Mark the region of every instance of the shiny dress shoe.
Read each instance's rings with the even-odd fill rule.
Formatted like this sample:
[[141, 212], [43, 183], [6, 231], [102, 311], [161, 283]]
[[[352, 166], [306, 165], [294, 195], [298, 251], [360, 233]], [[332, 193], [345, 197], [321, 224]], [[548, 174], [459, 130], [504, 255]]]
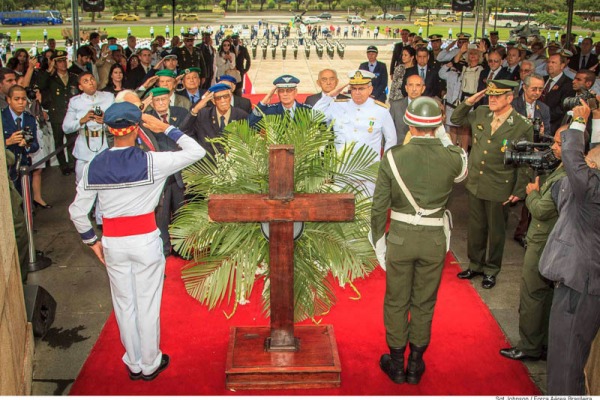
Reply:
[[482, 282], [482, 287], [485, 289], [490, 289], [494, 287], [496, 283], [496, 277], [491, 275], [484, 275]]
[[168, 367], [170, 360], [169, 356], [165, 354], [162, 354], [162, 357], [161, 362], [159, 366], [156, 371], [155, 371], [151, 374], [148, 375], [142, 374], [142, 379], [146, 381], [150, 381], [154, 379], [163, 371]]
[[40, 207], [39, 208], [49, 209], [52, 208], [52, 205], [48, 204], [42, 204], [34, 200], [33, 201], [34, 207], [36, 208]]
[[142, 375], [143, 375], [141, 371], [137, 373], [132, 372], [129, 368], [127, 368], [130, 380], [138, 380], [142, 379]]
[[527, 360], [532, 361], [536, 361], [540, 359], [540, 356], [531, 356], [524, 353], [519, 349], [517, 347], [513, 347], [511, 348], [501, 349], [500, 352], [501, 355], [507, 358], [514, 360], [526, 361]]
[[460, 279], [469, 279], [469, 280], [475, 277], [476, 276], [483, 275], [483, 273], [481, 272], [474, 271], [470, 269], [467, 269], [467, 270], [459, 272], [456, 276]]

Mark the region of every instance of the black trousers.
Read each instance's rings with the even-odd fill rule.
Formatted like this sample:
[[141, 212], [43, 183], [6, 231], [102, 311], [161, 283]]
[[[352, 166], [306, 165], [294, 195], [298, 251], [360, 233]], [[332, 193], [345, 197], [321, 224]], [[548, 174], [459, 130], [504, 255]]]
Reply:
[[184, 189], [179, 187], [174, 177], [172, 175], [167, 181], [163, 190], [163, 195], [156, 209], [156, 218], [157, 226], [160, 230], [160, 234], [163, 244], [163, 251], [165, 254], [169, 254], [171, 250], [170, 234], [168, 229], [173, 217], [176, 212], [184, 203]]
[[587, 294], [587, 284], [583, 294], [565, 285], [561, 284], [555, 288], [550, 317], [547, 368], [547, 395], [585, 395], [585, 387], [584, 368], [589, 356], [591, 345], [600, 327], [600, 296]]

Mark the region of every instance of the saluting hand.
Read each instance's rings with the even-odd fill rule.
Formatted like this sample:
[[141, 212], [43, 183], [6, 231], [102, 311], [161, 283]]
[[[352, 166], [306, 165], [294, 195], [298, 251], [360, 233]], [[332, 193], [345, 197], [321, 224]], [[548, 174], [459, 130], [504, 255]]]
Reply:
[[269, 93], [261, 100], [261, 104], [262, 103], [266, 105], [270, 104], [271, 99], [275, 93], [278, 87], [274, 86], [273, 87]]
[[165, 123], [159, 119], [149, 114], [142, 114], [142, 125], [153, 132], [158, 133], [164, 133], [169, 126], [169, 124]]
[[471, 106], [472, 106], [483, 98], [487, 89], [483, 89], [482, 91], [478, 92], [466, 99], [466, 103]]
[[345, 84], [340, 86], [331, 91], [332, 92], [327, 93], [327, 96], [335, 98], [336, 97], [347, 87], [349, 86], [349, 82]]
[[215, 94], [211, 92], [207, 92], [201, 99], [193, 108], [192, 111], [195, 113], [197, 113], [207, 105], [209, 101], [213, 100], [214, 95]]

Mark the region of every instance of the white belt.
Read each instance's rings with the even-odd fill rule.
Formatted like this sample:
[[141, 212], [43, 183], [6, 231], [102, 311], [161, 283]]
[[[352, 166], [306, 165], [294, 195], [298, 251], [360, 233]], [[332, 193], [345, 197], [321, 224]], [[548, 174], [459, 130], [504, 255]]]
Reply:
[[391, 219], [398, 221], [407, 223], [412, 225], [433, 226], [444, 226], [444, 218], [436, 218], [424, 217], [420, 215], [408, 214], [392, 211], [391, 212]]

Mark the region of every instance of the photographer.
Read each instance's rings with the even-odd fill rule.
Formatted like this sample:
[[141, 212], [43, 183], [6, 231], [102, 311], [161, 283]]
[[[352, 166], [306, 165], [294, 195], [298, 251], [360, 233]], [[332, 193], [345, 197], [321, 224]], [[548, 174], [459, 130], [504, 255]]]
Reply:
[[[558, 218], [558, 212], [552, 198], [552, 188], [554, 184], [567, 174], [561, 164], [546, 179], [540, 187], [540, 176], [536, 177], [534, 182], [527, 185], [526, 190], [526, 208], [530, 210], [532, 219], [527, 232], [527, 247], [523, 262], [520, 291], [519, 314], [519, 335], [520, 339], [517, 346], [499, 350], [502, 356], [515, 360], [537, 360], [546, 356], [548, 337], [548, 324], [549, 312], [552, 301], [553, 289], [551, 282], [541, 276], [539, 272], [539, 260], [551, 231]], [[552, 152], [557, 159], [561, 159], [561, 132], [569, 127], [564, 125], [557, 130], [552, 147]]]
[[19, 166], [24, 165], [31, 165], [30, 153], [35, 153], [38, 149], [36, 120], [32, 115], [25, 111], [28, 104], [27, 94], [25, 88], [18, 85], [13, 85], [9, 90], [6, 99], [9, 106], [1, 111], [1, 115], [4, 134], [5, 146], [9, 150], [15, 155], [16, 162], [9, 171], [9, 175], [19, 193], [22, 194], [21, 183], [18, 170]]
[[549, 280], [556, 282], [550, 317], [547, 369], [547, 395], [585, 395], [584, 366], [589, 356], [591, 344], [598, 332], [600, 325], [600, 245], [600, 173], [600, 148], [592, 149], [585, 157], [584, 152], [585, 144], [584, 133], [585, 125], [590, 115], [590, 109], [586, 102], [580, 101], [580, 105], [573, 109], [574, 120], [569, 129], [562, 132], [562, 159], [567, 176], [555, 184], [552, 190], [552, 196], [559, 212], [559, 217], [541, 257], [539, 266], [541, 274]]

